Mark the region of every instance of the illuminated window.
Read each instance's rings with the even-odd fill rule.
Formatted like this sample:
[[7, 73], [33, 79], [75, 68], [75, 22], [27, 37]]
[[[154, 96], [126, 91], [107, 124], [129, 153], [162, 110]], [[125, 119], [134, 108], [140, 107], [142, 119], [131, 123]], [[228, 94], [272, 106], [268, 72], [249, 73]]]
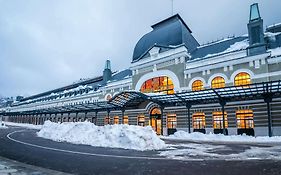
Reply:
[[201, 112], [198, 112], [194, 113], [192, 117], [193, 121], [193, 129], [204, 129], [206, 125], [205, 118], [205, 113]]
[[104, 125], [106, 125], [110, 124], [110, 116], [109, 118], [108, 116], [104, 118]]
[[168, 114], [167, 117], [167, 125], [168, 129], [176, 129], [177, 125], [177, 123], [176, 114]]
[[244, 110], [240, 110], [236, 111], [237, 124], [237, 128], [240, 129], [247, 129], [254, 128], [254, 124], [253, 117], [254, 117], [253, 110], [249, 109], [242, 109]]
[[144, 93], [157, 93], [162, 92], [166, 94], [174, 94], [174, 86], [172, 81], [169, 77], [163, 76], [161, 77], [156, 77], [148, 80], [143, 83], [141, 87], [140, 91]]
[[150, 117], [149, 124], [158, 135], [160, 135], [162, 130], [162, 124], [161, 115], [162, 117], [161, 109], [157, 108], [153, 108], [150, 113]]
[[129, 124], [129, 120], [128, 116], [124, 116], [123, 119], [123, 124]]
[[204, 89], [203, 84], [204, 83], [200, 80], [197, 80], [193, 82], [192, 85], [192, 91], [199, 91]]
[[224, 88], [225, 86], [225, 79], [224, 78], [219, 76], [220, 77], [216, 77], [212, 80], [211, 85], [211, 87], [215, 89], [216, 88]]
[[114, 116], [114, 124], [119, 124], [119, 117], [118, 116]]
[[[222, 111], [214, 111], [213, 114], [213, 125], [214, 129], [223, 129], [223, 117], [222, 113], [223, 115]], [[227, 112], [224, 112], [225, 124], [225, 128], [229, 128], [228, 127]]]
[[140, 115], [139, 117], [138, 115], [138, 125], [141, 126], [145, 126], [145, 116], [144, 115]]
[[243, 86], [251, 84], [251, 78], [249, 74], [245, 72], [242, 72], [238, 74], [235, 76], [235, 78], [234, 82], [235, 86]]

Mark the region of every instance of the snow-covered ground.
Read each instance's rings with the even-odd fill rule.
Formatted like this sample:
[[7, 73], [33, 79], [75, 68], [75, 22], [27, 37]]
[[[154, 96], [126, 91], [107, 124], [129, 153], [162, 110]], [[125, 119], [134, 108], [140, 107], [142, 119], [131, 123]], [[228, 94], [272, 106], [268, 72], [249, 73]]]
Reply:
[[166, 148], [165, 142], [160, 139], [156, 134], [151, 127], [145, 127], [129, 125], [115, 125], [97, 126], [92, 123], [88, 122], [66, 123], [54, 123], [46, 120], [41, 130], [37, 134], [38, 136], [55, 141], [62, 142], [67, 142], [77, 144], [81, 144], [94, 146], [99, 147], [105, 147], [118, 148], [140, 150], [140, 151], [149, 150], [157, 150]]
[[260, 160], [268, 159], [275, 160], [281, 160], [281, 137], [255, 137], [243, 135], [237, 135], [227, 136], [220, 134], [204, 134], [196, 132], [190, 134], [184, 131], [179, 131], [172, 135], [163, 138], [175, 142], [174, 144], [168, 144], [169, 149], [160, 151], [159, 155], [169, 158], [173, 159], [182, 160], [226, 160]]
[[218, 145], [199, 143], [189, 143], [187, 144], [183, 144], [169, 145], [170, 149], [166, 150], [160, 151], [159, 155], [165, 157], [172, 159], [181, 160], [237, 160], [263, 160], [267, 159], [276, 160], [281, 160], [281, 146], [249, 146], [237, 144], [238, 145]]
[[196, 141], [215, 142], [233, 142], [252, 143], [273, 143], [280, 142], [281, 144], [281, 136], [276, 136], [272, 137], [262, 136], [255, 137], [243, 135], [232, 135], [226, 136], [222, 134], [215, 134], [209, 133], [211, 134], [205, 134], [197, 132], [190, 133], [183, 131], [178, 131], [175, 133], [167, 137], [163, 137], [163, 138], [168, 139], [175, 139], [192, 141]]
[[8, 122], [4, 122], [6, 126], [14, 126], [27, 128], [32, 129], [41, 129], [42, 127], [42, 125], [37, 125], [22, 123], [18, 123]]

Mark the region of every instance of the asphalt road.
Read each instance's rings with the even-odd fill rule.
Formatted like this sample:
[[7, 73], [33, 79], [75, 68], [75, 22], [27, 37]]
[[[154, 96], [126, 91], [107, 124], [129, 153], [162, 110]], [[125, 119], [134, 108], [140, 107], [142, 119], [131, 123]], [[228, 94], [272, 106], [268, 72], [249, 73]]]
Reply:
[[[164, 174], [171, 175], [175, 174], [179, 175], [183, 174], [190, 175], [218, 175], [222, 174], [227, 175], [245, 174], [250, 175], [281, 175], [281, 161], [275, 160], [200, 160], [202, 159], [188, 161], [174, 160], [159, 156], [158, 151], [144, 151], [144, 152], [120, 149], [100, 148], [82, 145], [77, 145], [66, 143], [60, 143], [36, 137], [36, 130], [32, 130], [20, 128], [10, 128], [8, 129], [0, 129], [0, 156], [28, 164], [58, 171], [75, 174], [87, 174], [91, 175], [98, 174], [103, 174], [125, 175], [134, 174], [132, 175]], [[239, 149], [242, 149], [241, 146], [235, 146]], [[235, 151], [236, 147], [232, 149]], [[10, 139], [6, 136], [9, 135]]]

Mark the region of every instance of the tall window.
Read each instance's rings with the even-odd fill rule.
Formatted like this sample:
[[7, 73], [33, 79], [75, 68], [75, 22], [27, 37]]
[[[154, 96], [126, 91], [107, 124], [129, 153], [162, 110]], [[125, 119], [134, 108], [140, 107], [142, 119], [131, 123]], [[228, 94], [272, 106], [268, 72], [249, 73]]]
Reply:
[[176, 129], [177, 125], [177, 123], [176, 114], [168, 114], [167, 117], [167, 125], [168, 129]]
[[110, 117], [106, 116], [104, 119], [104, 125], [106, 125], [110, 124]]
[[223, 77], [217, 76], [219, 77], [216, 77], [212, 80], [211, 85], [212, 88], [224, 88], [225, 86], [225, 79]]
[[114, 116], [114, 124], [119, 124], [119, 116]]
[[[223, 129], [223, 117], [222, 113], [223, 115], [222, 111], [214, 111], [213, 114], [213, 125], [214, 129]], [[227, 112], [224, 112], [225, 124], [225, 128], [229, 128], [228, 127]]]
[[254, 128], [254, 124], [253, 117], [254, 117], [253, 110], [249, 109], [242, 109], [244, 110], [240, 110], [236, 111], [237, 124], [237, 128], [242, 129], [247, 129]]
[[245, 86], [251, 84], [251, 78], [249, 74], [245, 72], [242, 72], [238, 74], [235, 76], [234, 82], [235, 86]]
[[192, 91], [199, 91], [204, 89], [203, 82], [201, 80], [197, 80], [193, 82], [192, 85]]
[[129, 120], [128, 116], [124, 116], [123, 119], [123, 124], [129, 124]]
[[193, 129], [204, 129], [206, 125], [205, 118], [205, 113], [201, 112], [195, 112], [192, 117], [193, 119]]
[[138, 125], [141, 126], [145, 126], [145, 116], [143, 115], [139, 115], [138, 118]]
[[174, 94], [174, 86], [172, 81], [169, 77], [163, 76], [161, 77], [156, 77], [148, 80], [143, 83], [141, 87], [140, 91], [144, 93], [155, 93], [162, 92], [166, 94]]

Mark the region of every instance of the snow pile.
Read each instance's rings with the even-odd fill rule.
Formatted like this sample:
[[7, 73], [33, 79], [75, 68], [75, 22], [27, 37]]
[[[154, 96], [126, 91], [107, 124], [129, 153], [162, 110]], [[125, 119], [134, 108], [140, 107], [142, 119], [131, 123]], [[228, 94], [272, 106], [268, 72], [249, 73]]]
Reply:
[[0, 129], [4, 129], [8, 128], [3, 121], [1, 122], [0, 123]]
[[265, 143], [272, 142], [276, 143], [277, 142], [281, 142], [281, 136], [277, 136], [271, 137], [263, 136], [255, 137], [243, 135], [232, 135], [226, 136], [222, 134], [215, 134], [209, 133], [211, 134], [205, 134], [197, 132], [190, 133], [183, 131], [177, 131], [177, 132], [165, 138], [170, 139], [176, 139], [185, 140], [198, 141], [217, 142], [234, 142], [253, 143]]
[[30, 129], [41, 129], [42, 127], [42, 125], [37, 125], [22, 123], [17, 123], [9, 122], [5, 122], [6, 125], [11, 126], [22, 127]]
[[245, 50], [249, 45], [249, 44], [248, 40], [242, 40], [244, 41], [237, 42], [230, 46], [229, 48], [222, 52], [214, 54], [209, 54], [204, 57], [204, 58], [209, 57], [215, 56], [227, 53], [241, 50]]
[[118, 148], [131, 149], [144, 151], [145, 150], [156, 150], [166, 148], [165, 144], [156, 134], [151, 127], [146, 127], [127, 125], [115, 125], [97, 126], [92, 123], [88, 122], [67, 123], [63, 123], [59, 124], [46, 121], [43, 126], [41, 130], [37, 134], [38, 136], [55, 141], [62, 142], [67, 142], [77, 144], [81, 144], [94, 146], [101, 147], [107, 147]]

